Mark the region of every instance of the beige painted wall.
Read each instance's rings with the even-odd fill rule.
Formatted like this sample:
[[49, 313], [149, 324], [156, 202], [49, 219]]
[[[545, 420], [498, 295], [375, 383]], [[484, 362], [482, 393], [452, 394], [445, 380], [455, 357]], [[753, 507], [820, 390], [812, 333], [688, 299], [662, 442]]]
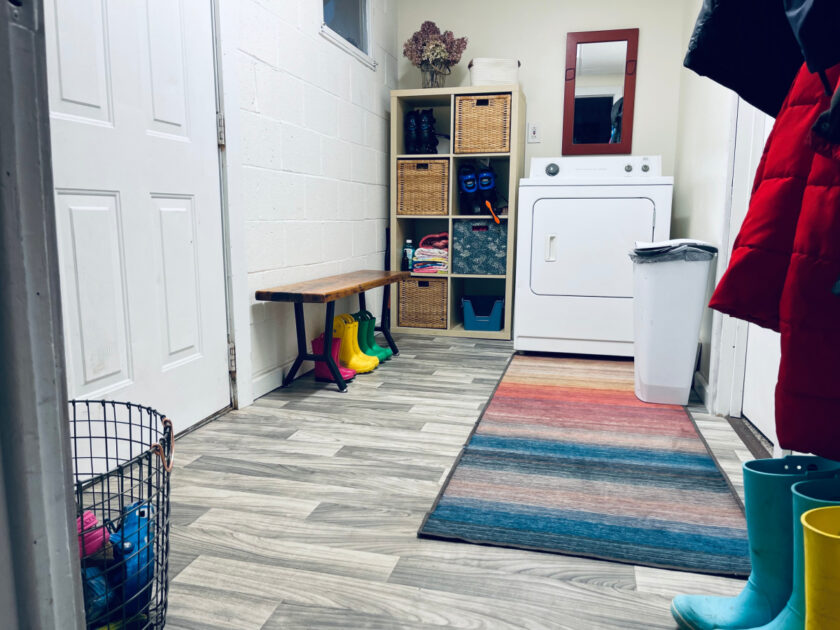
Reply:
[[[526, 145], [526, 165], [531, 157], [560, 156], [563, 107], [563, 73], [567, 32], [639, 27], [640, 32], [633, 153], [662, 155], [664, 174], [674, 174], [681, 64], [685, 48], [683, 29], [686, 0], [527, 0], [512, 2], [490, 2], [474, 0], [425, 0], [421, 2], [398, 0], [398, 41], [400, 45], [429, 18], [443, 28], [470, 39], [463, 61], [455, 67], [446, 85], [469, 85], [468, 60], [474, 57], [518, 58], [521, 62], [520, 81], [527, 99], [527, 120], [539, 124], [542, 143]], [[420, 87], [420, 73], [401, 55], [398, 70], [400, 88]]]

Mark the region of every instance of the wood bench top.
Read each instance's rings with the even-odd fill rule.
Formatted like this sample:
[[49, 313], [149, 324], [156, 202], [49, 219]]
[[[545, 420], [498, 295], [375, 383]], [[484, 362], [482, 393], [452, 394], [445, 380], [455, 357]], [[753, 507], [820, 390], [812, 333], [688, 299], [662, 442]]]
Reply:
[[410, 273], [401, 271], [362, 270], [263, 290], [256, 291], [256, 299], [260, 301], [323, 303], [334, 301], [337, 299], [410, 278]]

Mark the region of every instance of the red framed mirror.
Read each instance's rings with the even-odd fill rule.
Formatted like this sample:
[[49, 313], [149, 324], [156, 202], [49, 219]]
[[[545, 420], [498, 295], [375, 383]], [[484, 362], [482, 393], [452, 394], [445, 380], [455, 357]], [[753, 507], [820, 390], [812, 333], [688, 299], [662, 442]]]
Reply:
[[639, 29], [626, 29], [567, 33], [564, 100], [562, 155], [575, 155], [630, 154], [632, 150], [632, 138]]

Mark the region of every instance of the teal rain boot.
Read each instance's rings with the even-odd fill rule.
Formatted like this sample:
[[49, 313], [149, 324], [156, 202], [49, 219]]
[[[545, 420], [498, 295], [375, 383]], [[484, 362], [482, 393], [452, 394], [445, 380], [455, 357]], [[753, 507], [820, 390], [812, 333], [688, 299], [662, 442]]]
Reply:
[[803, 530], [801, 515], [812, 509], [823, 507], [840, 505], [840, 478], [798, 482], [792, 488], [793, 510], [793, 583], [791, 596], [782, 612], [771, 622], [754, 630], [805, 630], [805, 571]]
[[752, 571], [746, 586], [737, 597], [679, 595], [672, 601], [671, 612], [682, 630], [726, 630], [755, 628], [772, 621], [781, 612], [792, 593], [793, 559], [793, 524], [791, 486], [800, 481], [830, 477], [840, 470], [840, 463], [811, 456], [790, 456], [778, 459], [753, 460], [743, 465], [745, 507]]

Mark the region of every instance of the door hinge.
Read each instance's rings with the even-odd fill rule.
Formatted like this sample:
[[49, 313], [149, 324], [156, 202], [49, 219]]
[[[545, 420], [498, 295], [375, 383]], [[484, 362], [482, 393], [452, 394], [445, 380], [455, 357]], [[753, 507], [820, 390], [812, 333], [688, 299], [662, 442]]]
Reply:
[[236, 358], [235, 345], [233, 342], [229, 342], [228, 347], [228, 353], [229, 373], [236, 373]]
[[223, 113], [219, 112], [216, 117], [217, 127], [217, 142], [219, 147], [224, 147], [226, 143], [225, 136], [225, 118]]

